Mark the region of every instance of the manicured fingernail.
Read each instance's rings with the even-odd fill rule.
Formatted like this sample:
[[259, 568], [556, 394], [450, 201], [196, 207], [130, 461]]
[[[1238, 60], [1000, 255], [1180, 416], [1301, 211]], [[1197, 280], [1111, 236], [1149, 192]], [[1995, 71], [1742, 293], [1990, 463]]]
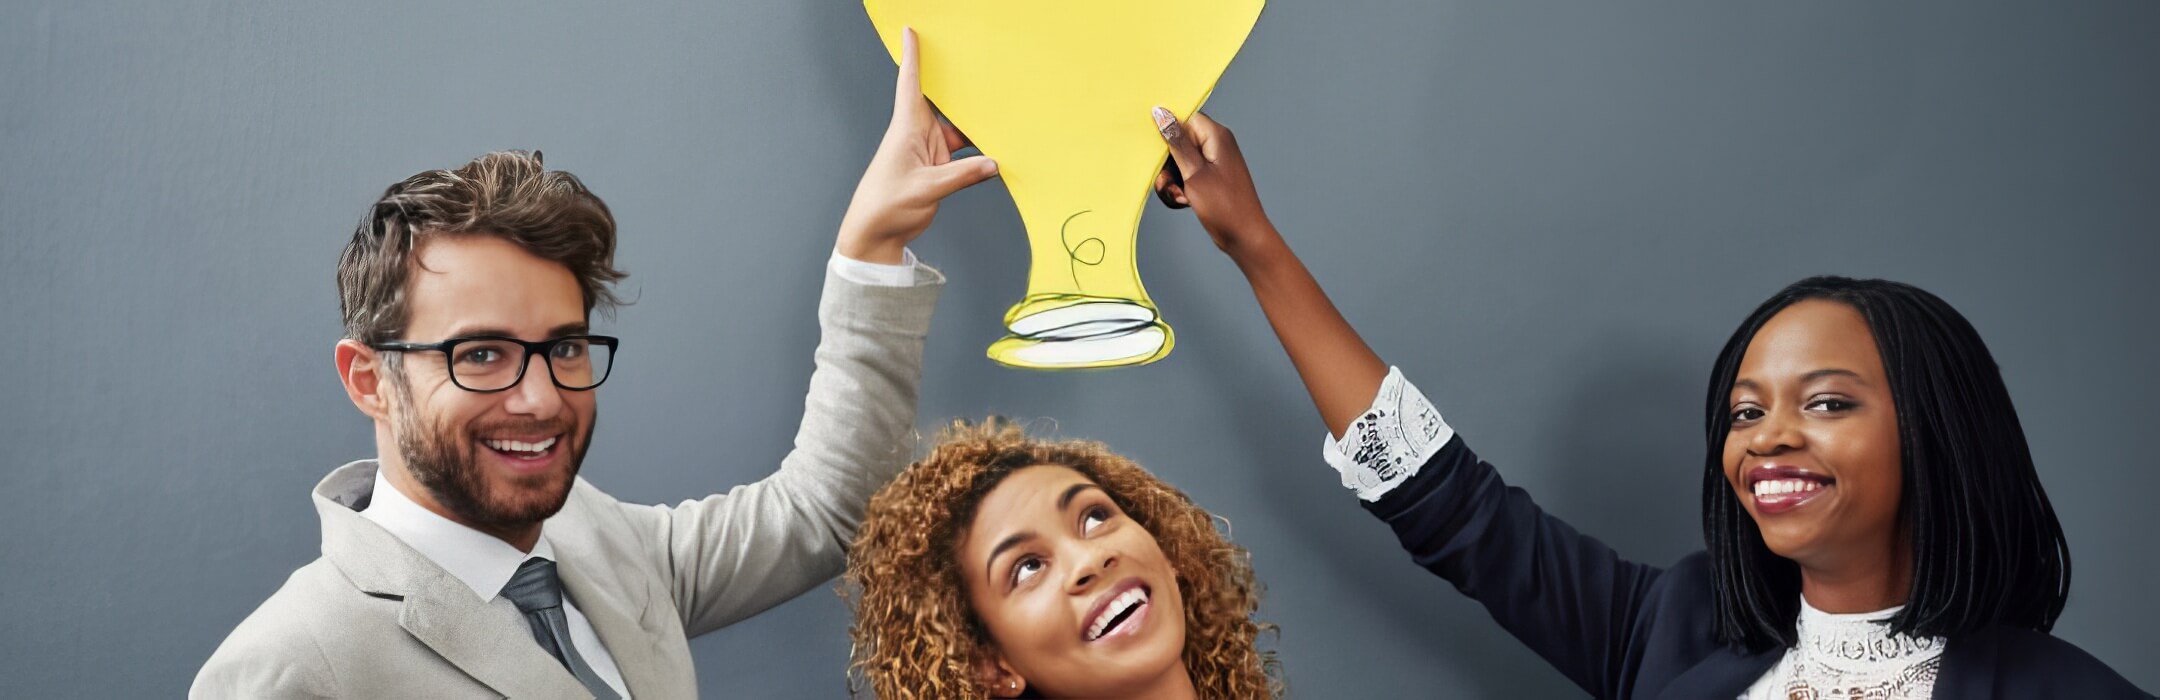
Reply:
[[1153, 116], [1159, 130], [1165, 139], [1177, 139], [1181, 134], [1181, 130], [1174, 115], [1165, 108], [1158, 106], [1153, 108]]

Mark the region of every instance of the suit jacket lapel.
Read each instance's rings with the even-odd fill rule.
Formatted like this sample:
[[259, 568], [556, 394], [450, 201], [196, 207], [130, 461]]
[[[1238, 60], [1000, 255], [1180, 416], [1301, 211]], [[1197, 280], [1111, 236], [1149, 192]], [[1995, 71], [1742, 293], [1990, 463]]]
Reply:
[[621, 575], [622, 567], [610, 566], [607, 550], [591, 536], [589, 529], [575, 526], [579, 519], [576, 497], [553, 522], [567, 525], [563, 527], [550, 526], [546, 534], [558, 557], [558, 571], [567, 594], [591, 624], [617, 666], [632, 696], [655, 696], [672, 687], [668, 678], [671, 669], [658, 645], [664, 634], [651, 603], [652, 595], [642, 579], [628, 581]]
[[566, 592], [590, 623], [619, 670], [632, 696], [650, 696], [657, 692], [659, 678], [664, 674], [658, 663], [659, 655], [654, 647], [660, 635], [642, 624], [642, 607], [611, 592], [619, 590], [612, 584], [594, 580], [587, 568], [572, 565], [568, 556], [558, 567]]
[[1943, 698], [1995, 698], [1993, 669], [1999, 668], [2000, 653], [1999, 638], [1992, 634], [1969, 634], [1950, 639], [1944, 650], [1932, 697]]
[[539, 646], [523, 619], [504, 620], [503, 610], [479, 602], [470, 589], [453, 580], [449, 583], [459, 588], [407, 596], [399, 623], [417, 639], [479, 681], [509, 697], [591, 700], [592, 696], [563, 665]]
[[1736, 698], [1752, 684], [1771, 669], [1782, 655], [1782, 650], [1773, 650], [1761, 653], [1747, 654], [1728, 647], [1720, 647], [1694, 666], [1677, 677], [1659, 693], [1658, 697], [1679, 699], [1706, 698]]
[[528, 626], [516, 613], [480, 600], [469, 587], [357, 512], [371, 500], [376, 463], [363, 460], [333, 471], [317, 488], [313, 497], [322, 523], [324, 556], [366, 595], [403, 601], [399, 623], [417, 640], [488, 687], [509, 697], [590, 700], [591, 696], [566, 668], [536, 644]]

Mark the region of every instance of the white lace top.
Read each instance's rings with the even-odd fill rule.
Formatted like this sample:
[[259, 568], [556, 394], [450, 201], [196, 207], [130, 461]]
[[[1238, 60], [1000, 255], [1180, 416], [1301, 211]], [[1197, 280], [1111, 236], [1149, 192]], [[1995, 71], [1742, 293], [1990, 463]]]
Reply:
[[[1918, 639], [1889, 633], [1883, 622], [1903, 608], [1856, 614], [1831, 614], [1812, 608], [1803, 599], [1797, 626], [1799, 641], [1770, 672], [1753, 684], [1738, 700], [1930, 700], [1945, 643], [1939, 638]], [[1369, 410], [1355, 419], [1339, 441], [1333, 434], [1324, 435], [1323, 456], [1340, 473], [1342, 484], [1367, 501], [1375, 501], [1413, 476], [1455, 435], [1426, 397], [1392, 366]]]
[[1819, 611], [1802, 600], [1797, 626], [1798, 644], [1784, 655], [1775, 667], [1746, 691], [1738, 700], [1929, 700], [1939, 671], [1944, 643], [1942, 638], [1918, 638], [1890, 634], [1884, 622], [1901, 610], [1902, 606], [1869, 613], [1835, 614]]

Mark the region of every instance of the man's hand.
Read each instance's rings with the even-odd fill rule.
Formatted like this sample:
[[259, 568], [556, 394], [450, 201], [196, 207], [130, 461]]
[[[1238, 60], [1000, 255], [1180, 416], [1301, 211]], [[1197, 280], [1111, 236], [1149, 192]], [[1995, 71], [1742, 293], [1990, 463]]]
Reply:
[[1151, 113], [1159, 132], [1168, 145], [1171, 161], [1158, 176], [1155, 187], [1158, 198], [1172, 208], [1192, 208], [1200, 222], [1220, 249], [1236, 258], [1240, 251], [1277, 235], [1265, 213], [1245, 162], [1230, 129], [1197, 112], [1190, 121], [1181, 122], [1165, 108], [1157, 107]]
[[892, 116], [887, 132], [859, 182], [840, 227], [836, 250], [842, 255], [865, 262], [897, 264], [903, 261], [903, 249], [929, 226], [943, 197], [996, 175], [997, 165], [987, 157], [975, 156], [954, 160], [951, 152], [967, 147], [969, 142], [954, 127], [934, 113], [920, 86], [916, 35], [908, 28], [904, 34]]

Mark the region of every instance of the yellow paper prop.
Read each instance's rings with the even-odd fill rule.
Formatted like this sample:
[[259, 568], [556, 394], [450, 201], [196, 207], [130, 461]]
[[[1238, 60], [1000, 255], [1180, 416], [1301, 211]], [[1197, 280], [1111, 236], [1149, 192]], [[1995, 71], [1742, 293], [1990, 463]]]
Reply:
[[995, 160], [1028, 232], [1031, 254], [1028, 293], [1004, 316], [1009, 335], [989, 347], [989, 358], [1010, 366], [1053, 370], [1151, 363], [1171, 352], [1174, 336], [1141, 284], [1134, 256], [1138, 219], [1168, 152], [1148, 114], [1159, 105], [1186, 119], [1197, 110], [1256, 22], [1264, 0], [865, 0], [866, 10], [887, 48], [897, 60], [905, 27], [917, 33], [923, 92], [981, 151]]

